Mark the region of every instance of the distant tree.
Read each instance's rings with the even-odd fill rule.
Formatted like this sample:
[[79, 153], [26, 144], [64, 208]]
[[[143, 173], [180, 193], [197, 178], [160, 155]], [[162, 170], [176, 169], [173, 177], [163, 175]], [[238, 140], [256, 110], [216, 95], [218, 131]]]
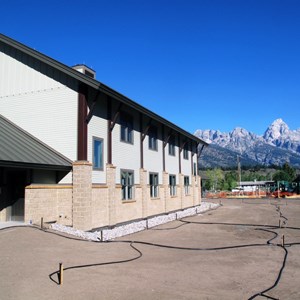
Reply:
[[278, 181], [287, 181], [291, 182], [295, 179], [296, 175], [296, 169], [292, 168], [287, 162], [283, 164], [281, 168], [277, 170], [273, 176], [273, 180]]
[[289, 174], [282, 170], [278, 170], [278, 172], [277, 170], [273, 176], [273, 180], [276, 181], [290, 181], [290, 177]]
[[223, 189], [226, 190], [230, 191], [231, 190], [237, 186], [236, 176], [236, 172], [234, 171], [229, 172], [225, 173], [224, 180], [224, 184]]
[[204, 183], [204, 190], [208, 190], [207, 191], [211, 190], [211, 184], [210, 180], [205, 180]]
[[219, 168], [215, 168], [210, 170], [209, 171], [208, 169], [206, 173], [208, 178], [210, 190], [212, 190], [214, 191], [222, 189], [223, 182], [224, 176], [223, 171]]
[[286, 173], [287, 175], [288, 173], [289, 179], [286, 181], [293, 181], [295, 179], [296, 175], [296, 170], [293, 168], [286, 162], [287, 163], [284, 163], [282, 167], [282, 171]]

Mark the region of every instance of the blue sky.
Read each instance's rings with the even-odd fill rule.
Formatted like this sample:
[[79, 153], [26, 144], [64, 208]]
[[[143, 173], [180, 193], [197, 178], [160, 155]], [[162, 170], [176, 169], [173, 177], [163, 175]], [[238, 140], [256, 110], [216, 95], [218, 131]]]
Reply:
[[1, 1], [0, 6], [1, 15], [0, 26], [2, 33], [27, 45], [69, 66], [84, 63], [96, 70], [98, 80], [192, 133], [197, 129], [218, 129], [222, 131], [229, 131], [238, 126], [261, 135], [269, 124], [277, 118], [282, 118], [292, 130], [299, 128], [300, 73], [300, 1], [296, 0], [162, 0], [101, 0], [95, 1], [63, 0], [45, 1], [19, 0], [17, 1]]

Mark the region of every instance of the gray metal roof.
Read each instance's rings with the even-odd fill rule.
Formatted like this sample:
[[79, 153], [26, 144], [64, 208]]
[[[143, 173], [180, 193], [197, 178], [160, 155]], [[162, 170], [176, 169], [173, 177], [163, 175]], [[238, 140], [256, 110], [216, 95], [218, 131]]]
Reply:
[[240, 186], [258, 186], [258, 185], [262, 186], [267, 184], [271, 184], [275, 182], [273, 181], [241, 181], [240, 184]]
[[123, 95], [100, 82], [75, 70], [70, 67], [63, 64], [47, 56], [12, 39], [0, 33], [0, 44], [3, 43], [8, 46], [12, 47], [48, 65], [78, 81], [80, 84], [84, 84], [105, 94], [119, 101], [149, 117], [163, 124], [173, 130], [183, 135], [196, 142], [207, 146], [208, 144], [194, 135], [188, 132], [174, 124], [137, 103]]
[[45, 168], [55, 170], [71, 170], [72, 166], [72, 162], [61, 154], [57, 152], [16, 125], [4, 117], [0, 113], [0, 166], [15, 166], [33, 168]]

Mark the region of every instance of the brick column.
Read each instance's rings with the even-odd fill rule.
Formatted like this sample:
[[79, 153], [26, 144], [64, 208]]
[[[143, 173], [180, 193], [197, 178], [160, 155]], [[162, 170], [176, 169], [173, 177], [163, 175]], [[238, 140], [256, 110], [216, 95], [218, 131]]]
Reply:
[[116, 174], [116, 167], [111, 164], [107, 164], [106, 167], [106, 181], [108, 188], [108, 219], [109, 225], [115, 225], [116, 223]]
[[164, 201], [164, 205], [165, 203], [164, 208], [165, 212], [169, 211], [168, 210], [168, 201], [170, 197], [169, 190], [169, 173], [165, 172], [163, 172], [163, 183], [162, 181], [164, 191], [163, 194], [164, 199], [163, 199]]
[[87, 161], [77, 161], [73, 163], [73, 227], [77, 229], [84, 230], [90, 230], [92, 226], [92, 164]]
[[142, 193], [142, 218], [146, 218], [148, 215], [148, 203], [149, 195], [147, 185], [147, 171], [143, 169], [140, 169], [140, 185], [142, 190], [141, 195]]
[[191, 176], [192, 193], [193, 201], [193, 206], [197, 205], [197, 192], [196, 181], [196, 179], [197, 181], [196, 176]]
[[184, 190], [184, 175], [180, 173], [179, 175], [178, 173], [179, 183], [179, 187], [178, 196], [180, 197], [181, 209], [184, 207], [184, 199], [185, 195]]
[[192, 176], [192, 185], [193, 201], [193, 205], [199, 205], [201, 202], [201, 177], [197, 175], [198, 176]]
[[198, 190], [197, 188], [198, 194], [198, 203], [196, 204], [200, 204], [202, 201], [202, 191], [201, 180], [201, 176], [197, 176], [198, 184]]

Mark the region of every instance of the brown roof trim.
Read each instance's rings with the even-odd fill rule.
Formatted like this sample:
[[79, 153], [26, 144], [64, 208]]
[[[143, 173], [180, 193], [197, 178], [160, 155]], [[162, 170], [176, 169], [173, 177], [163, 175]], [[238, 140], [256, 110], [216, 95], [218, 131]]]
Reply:
[[0, 33], [0, 42], [4, 43], [36, 59], [41, 61], [46, 64], [60, 71], [78, 81], [88, 86], [100, 91], [109, 96], [125, 104], [146, 115], [189, 138], [194, 141], [198, 144], [200, 143], [207, 146], [208, 144], [202, 140], [197, 137], [174, 124], [144, 107], [100, 82], [75, 70], [70, 67], [63, 64], [29, 47], [6, 36]]

